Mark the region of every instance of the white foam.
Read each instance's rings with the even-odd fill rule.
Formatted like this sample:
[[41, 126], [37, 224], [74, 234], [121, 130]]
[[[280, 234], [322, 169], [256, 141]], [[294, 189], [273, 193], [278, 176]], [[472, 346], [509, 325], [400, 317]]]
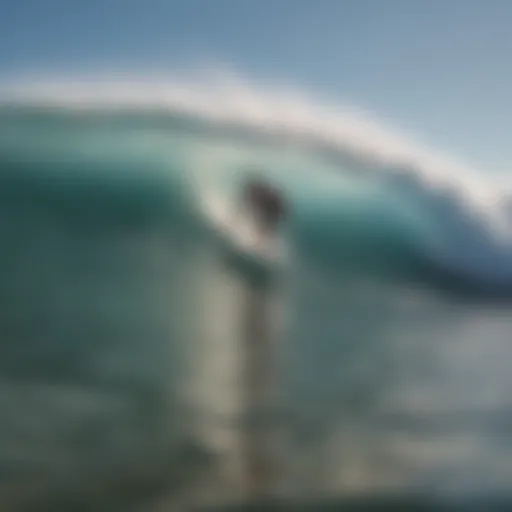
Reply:
[[0, 99], [80, 109], [157, 109], [197, 116], [214, 122], [231, 123], [261, 132], [278, 133], [290, 140], [315, 143], [330, 149], [354, 153], [364, 159], [369, 159], [383, 167], [406, 166], [430, 180], [447, 180], [462, 173], [466, 179], [477, 174], [472, 168], [416, 142], [404, 134], [385, 126], [372, 116], [355, 107], [330, 103], [320, 103], [309, 96], [296, 90], [259, 85], [255, 87], [231, 74], [198, 79], [173, 77], [164, 82], [137, 78], [104, 78], [100, 80], [82, 79], [43, 79], [5, 85], [0, 88]]

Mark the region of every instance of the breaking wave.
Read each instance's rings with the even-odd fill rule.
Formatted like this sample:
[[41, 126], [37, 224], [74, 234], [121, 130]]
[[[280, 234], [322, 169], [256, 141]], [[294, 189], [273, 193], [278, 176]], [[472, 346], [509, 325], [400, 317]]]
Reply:
[[[233, 77], [214, 81], [174, 80], [162, 85], [146, 80], [89, 82], [79, 81], [48, 81], [3, 88], [0, 116], [0, 148], [3, 169], [15, 159], [29, 161], [36, 167], [44, 167], [45, 159], [70, 159], [85, 171], [90, 158], [100, 173], [112, 174], [111, 168], [129, 168], [149, 183], [157, 174], [168, 179], [178, 176], [210, 193], [213, 188], [222, 196], [249, 167], [278, 182], [293, 196], [316, 188], [317, 194], [302, 195], [302, 212], [309, 212], [302, 229], [302, 241], [312, 251], [335, 263], [352, 259], [361, 267], [367, 264], [380, 270], [392, 268], [406, 278], [422, 280], [437, 287], [501, 296], [512, 294], [512, 220], [510, 216], [510, 196], [501, 182], [494, 182], [472, 169], [390, 130], [357, 109], [320, 105], [291, 90], [256, 89]], [[157, 173], [148, 172], [148, 166], [156, 169]]]

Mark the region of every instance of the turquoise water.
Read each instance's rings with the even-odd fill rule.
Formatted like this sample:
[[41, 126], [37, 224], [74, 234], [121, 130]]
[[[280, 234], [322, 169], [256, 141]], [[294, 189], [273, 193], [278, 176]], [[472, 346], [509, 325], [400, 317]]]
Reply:
[[508, 491], [512, 477], [507, 428], [510, 412], [509, 332], [512, 326], [506, 299], [508, 295], [506, 253], [492, 238], [480, 217], [466, 215], [454, 198], [437, 195], [414, 177], [366, 171], [299, 146], [273, 144], [174, 116], [120, 112], [111, 114], [54, 109], [6, 108], [0, 114], [1, 301], [0, 395], [2, 402], [0, 460], [6, 465], [6, 481], [35, 474], [48, 493], [67, 487], [95, 488], [102, 482], [136, 481], [142, 492], [155, 480], [165, 486], [187, 465], [182, 446], [190, 440], [222, 455], [222, 494], [228, 497], [237, 486], [237, 440], [241, 410], [239, 320], [242, 314], [244, 282], [221, 262], [218, 243], [201, 215], [201, 202], [208, 195], [231, 201], [245, 172], [257, 172], [279, 185], [290, 202], [291, 212], [284, 230], [293, 254], [284, 284], [275, 297], [276, 322], [283, 321], [278, 354], [279, 386], [287, 433], [283, 448], [283, 484], [292, 495], [427, 491], [438, 496]]

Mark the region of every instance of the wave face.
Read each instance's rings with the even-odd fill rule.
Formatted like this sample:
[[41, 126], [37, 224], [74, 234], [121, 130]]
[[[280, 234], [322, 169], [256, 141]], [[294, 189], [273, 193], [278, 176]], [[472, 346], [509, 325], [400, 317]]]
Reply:
[[[180, 450], [185, 433], [193, 432], [219, 450], [227, 448], [212, 416], [236, 414], [234, 390], [224, 383], [236, 342], [231, 326], [238, 311], [235, 287], [216, 260], [211, 237], [201, 216], [204, 198], [234, 202], [240, 180], [254, 172], [279, 185], [292, 206], [287, 231], [296, 254], [288, 300], [294, 313], [282, 382], [294, 419], [294, 485], [294, 492], [350, 492], [389, 489], [461, 494], [509, 491], [510, 445], [501, 427], [511, 409], [508, 362], [508, 310], [489, 309], [489, 300], [512, 298], [512, 227], [508, 197], [502, 184], [485, 181], [478, 173], [388, 131], [353, 109], [318, 108], [292, 95], [259, 94], [244, 85], [80, 85], [67, 83], [61, 86], [16, 87], [0, 106], [0, 231], [1, 335], [0, 360], [6, 443], [16, 454], [0, 452], [0, 460], [27, 465], [42, 476], [49, 493], [82, 481], [86, 494], [112, 476], [139, 482], [158, 477], [167, 489], [183, 459]], [[37, 411], [16, 399], [28, 385], [39, 389]], [[35, 418], [29, 445], [20, 431], [27, 417]], [[127, 466], [140, 468], [138, 475], [125, 475]]]

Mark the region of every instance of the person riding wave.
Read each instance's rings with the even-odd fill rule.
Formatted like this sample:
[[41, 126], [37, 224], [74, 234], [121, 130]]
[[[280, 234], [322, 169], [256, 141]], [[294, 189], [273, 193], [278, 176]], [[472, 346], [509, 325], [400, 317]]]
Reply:
[[245, 183], [242, 200], [245, 205], [254, 216], [259, 233], [260, 239], [267, 240], [275, 235], [276, 230], [286, 213], [285, 201], [276, 187], [264, 180], [257, 178], [252, 178]]

